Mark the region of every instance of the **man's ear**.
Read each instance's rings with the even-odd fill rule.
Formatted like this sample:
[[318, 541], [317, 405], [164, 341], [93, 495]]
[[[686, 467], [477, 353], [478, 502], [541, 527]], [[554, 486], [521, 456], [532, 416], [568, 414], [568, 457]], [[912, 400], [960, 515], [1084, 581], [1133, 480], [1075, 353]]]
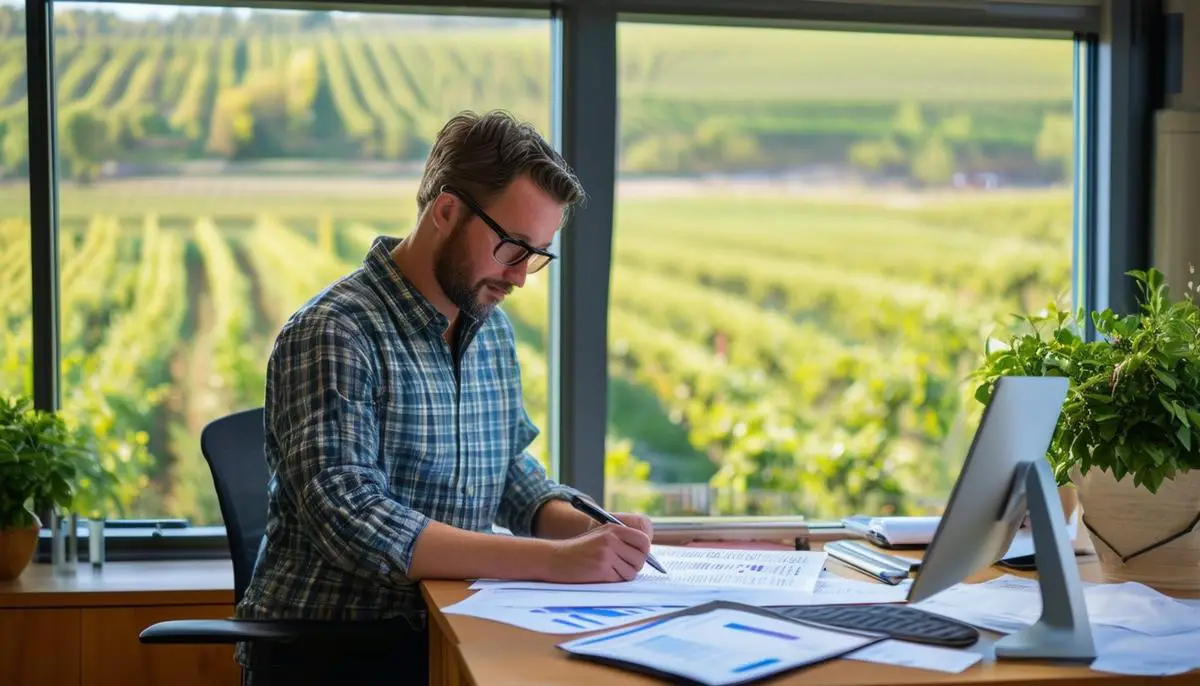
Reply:
[[454, 196], [449, 193], [442, 193], [435, 198], [430, 209], [430, 214], [434, 225], [440, 233], [447, 233], [452, 230], [455, 225], [456, 216], [461, 209], [460, 204]]

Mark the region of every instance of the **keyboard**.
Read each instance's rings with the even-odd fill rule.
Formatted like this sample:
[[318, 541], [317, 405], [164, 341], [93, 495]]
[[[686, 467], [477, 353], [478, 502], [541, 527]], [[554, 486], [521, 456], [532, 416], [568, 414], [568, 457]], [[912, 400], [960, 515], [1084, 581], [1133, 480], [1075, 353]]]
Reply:
[[902, 605], [879, 604], [875, 605], [828, 605], [776, 606], [767, 608], [786, 617], [829, 626], [887, 635], [891, 638], [917, 643], [954, 648], [969, 647], [979, 640], [979, 632], [974, 627], [936, 614]]

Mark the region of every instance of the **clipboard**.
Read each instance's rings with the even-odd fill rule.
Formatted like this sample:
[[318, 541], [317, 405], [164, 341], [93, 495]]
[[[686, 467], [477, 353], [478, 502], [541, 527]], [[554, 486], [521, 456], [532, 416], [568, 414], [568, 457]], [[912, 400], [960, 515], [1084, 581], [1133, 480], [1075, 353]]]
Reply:
[[[556, 647], [567, 653], [570, 659], [589, 661], [614, 667], [688, 686], [706, 686], [710, 683], [716, 683], [722, 686], [742, 686], [773, 678], [779, 675], [838, 659], [890, 638], [884, 634], [834, 627], [807, 620], [792, 618], [764, 608], [730, 601], [716, 600], [658, 617], [642, 622], [592, 634], [560, 643]], [[682, 674], [643, 663], [635, 660], [574, 652], [565, 646], [603, 638], [629, 634], [685, 617], [707, 614], [717, 610], [733, 610], [805, 627], [818, 631], [854, 637], [862, 640], [845, 649], [824, 654], [816, 658], [798, 663], [785, 663], [774, 669], [759, 672], [743, 679], [734, 678], [710, 682], [701, 681]]]

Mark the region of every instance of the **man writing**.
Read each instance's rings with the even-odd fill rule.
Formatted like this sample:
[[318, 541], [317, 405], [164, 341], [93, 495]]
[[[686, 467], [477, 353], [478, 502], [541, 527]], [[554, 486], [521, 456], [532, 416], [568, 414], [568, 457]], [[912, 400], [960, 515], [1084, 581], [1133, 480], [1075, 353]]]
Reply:
[[[554, 257], [546, 250], [570, 209], [583, 200], [583, 189], [568, 166], [534, 129], [501, 112], [459, 114], [443, 126], [429, 155], [417, 195], [417, 225], [405, 239], [378, 237], [360, 267], [310, 300], [281, 328], [269, 361], [265, 407], [266, 452], [270, 471], [268, 524], [252, 580], [238, 609], [239, 617], [379, 622], [378, 638], [241, 646], [238, 653], [252, 683], [424, 683], [427, 666], [424, 607], [416, 582], [426, 578], [512, 578], [579, 583], [629, 580], [641, 569], [650, 547], [651, 525], [643, 515], [617, 515], [628, 527], [597, 524], [566, 501], [575, 491], [552, 481], [525, 449], [538, 434], [524, 410], [512, 326], [497, 304]], [[511, 529], [514, 537], [491, 534], [493, 522]]]

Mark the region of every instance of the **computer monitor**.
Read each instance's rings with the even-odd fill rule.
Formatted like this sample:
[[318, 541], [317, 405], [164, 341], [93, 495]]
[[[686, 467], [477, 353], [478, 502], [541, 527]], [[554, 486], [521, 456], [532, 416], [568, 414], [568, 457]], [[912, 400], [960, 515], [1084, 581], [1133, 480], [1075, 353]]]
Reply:
[[1025, 515], [1029, 513], [1042, 601], [1042, 614], [1037, 624], [996, 641], [996, 658], [1021, 658], [1091, 660], [1096, 655], [1078, 571], [1051, 468], [1046, 456], [1069, 387], [1066, 377], [1011, 377], [998, 378], [946, 507], [909, 592], [908, 603], [919, 602], [998, 562], [1009, 548]]

